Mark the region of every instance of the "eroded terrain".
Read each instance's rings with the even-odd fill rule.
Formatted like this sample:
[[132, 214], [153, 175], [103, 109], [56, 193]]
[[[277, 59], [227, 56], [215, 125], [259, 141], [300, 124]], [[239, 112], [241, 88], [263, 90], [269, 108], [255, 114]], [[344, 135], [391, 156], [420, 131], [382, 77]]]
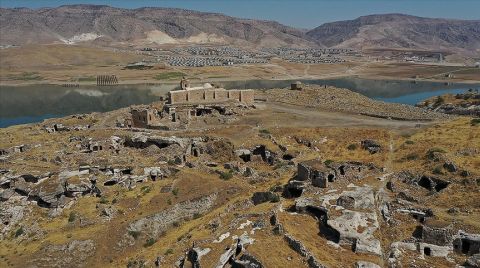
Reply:
[[125, 127], [123, 123], [131, 117], [129, 108], [114, 111], [47, 120], [41, 123], [0, 129], [1, 167], [0, 253], [1, 263], [13, 267], [192, 267], [374, 267], [449, 267], [477, 263], [480, 243], [480, 130], [471, 118], [450, 116], [413, 107], [385, 104], [370, 100], [348, 90], [305, 86], [304, 90], [279, 89], [255, 92], [255, 104], [237, 113], [203, 115], [189, 123], [189, 127], [164, 130]]

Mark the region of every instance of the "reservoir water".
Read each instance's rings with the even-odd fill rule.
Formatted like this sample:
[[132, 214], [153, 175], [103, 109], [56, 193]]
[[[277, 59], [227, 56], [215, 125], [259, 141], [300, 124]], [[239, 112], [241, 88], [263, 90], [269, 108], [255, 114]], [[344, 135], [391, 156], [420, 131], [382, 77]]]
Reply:
[[[59, 117], [74, 114], [109, 111], [135, 104], [147, 104], [158, 100], [170, 90], [178, 88], [177, 84], [166, 83], [150, 85], [121, 85], [109, 87], [87, 86], [81, 86], [77, 88], [65, 88], [60, 86], [44, 84], [23, 86], [8, 86], [0, 85], [0, 127], [7, 127], [12, 125], [39, 122], [47, 118]], [[351, 77], [334, 79], [308, 80], [300, 80], [304, 83], [335, 86], [349, 89], [371, 98], [388, 102], [402, 103], [412, 105], [426, 98], [447, 93], [458, 94], [471, 88], [480, 89], [480, 84], [448, 84], [437, 82], [420, 82], [362, 79]], [[245, 81], [230, 81], [217, 83], [227, 89], [264, 89], [289, 87], [291, 83], [299, 80], [247, 80]]]

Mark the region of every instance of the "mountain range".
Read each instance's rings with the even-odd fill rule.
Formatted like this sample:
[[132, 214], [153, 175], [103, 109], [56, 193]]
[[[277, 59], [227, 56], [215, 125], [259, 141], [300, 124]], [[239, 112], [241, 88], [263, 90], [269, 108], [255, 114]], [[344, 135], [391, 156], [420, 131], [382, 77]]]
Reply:
[[13, 45], [61, 43], [71, 44], [87, 42], [99, 45], [117, 44], [134, 45], [191, 43], [208, 43], [229, 44], [258, 47], [335, 47], [360, 49], [371, 48], [387, 48], [460, 51], [480, 55], [480, 20], [460, 20], [425, 18], [399, 14], [368, 15], [351, 20], [327, 23], [310, 30], [297, 29], [271, 21], [236, 18], [220, 14], [168, 8], [150, 8], [126, 9], [96, 5], [68, 5], [55, 8], [30, 9], [26, 8], [0, 8], [0, 45]]

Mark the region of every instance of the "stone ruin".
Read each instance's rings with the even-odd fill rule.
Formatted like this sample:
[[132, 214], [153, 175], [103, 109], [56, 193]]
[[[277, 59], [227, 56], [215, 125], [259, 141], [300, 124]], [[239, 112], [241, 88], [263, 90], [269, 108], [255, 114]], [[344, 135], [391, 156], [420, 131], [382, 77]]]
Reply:
[[312, 186], [322, 188], [327, 188], [329, 184], [334, 182], [338, 179], [359, 180], [373, 172], [380, 170], [372, 164], [366, 164], [359, 162], [352, 161], [337, 163], [325, 163], [318, 159], [314, 159], [303, 162], [297, 164], [297, 176], [288, 184], [295, 184], [295, 180], [299, 184], [303, 184], [306, 182], [310, 182]]
[[190, 87], [188, 80], [184, 78], [180, 83], [180, 90], [173, 90], [168, 93], [168, 97], [161, 107], [136, 107], [131, 109], [131, 126], [138, 128], [152, 128], [167, 129], [176, 124], [187, 124], [192, 120], [198, 117], [209, 115], [232, 115], [236, 114], [235, 109], [238, 107], [248, 107], [253, 105], [254, 99], [254, 90], [227, 90], [223, 88], [214, 88], [211, 84], [207, 83], [199, 87]]

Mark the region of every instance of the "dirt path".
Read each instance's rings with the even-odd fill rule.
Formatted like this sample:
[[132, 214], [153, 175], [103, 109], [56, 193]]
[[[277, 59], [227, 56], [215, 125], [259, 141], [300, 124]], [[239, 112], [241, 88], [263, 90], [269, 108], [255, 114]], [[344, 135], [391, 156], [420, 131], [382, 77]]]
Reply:
[[[302, 127], [328, 127], [351, 126], [367, 127], [365, 126], [381, 127], [397, 129], [404, 128], [415, 128], [419, 123], [416, 121], [405, 121], [391, 120], [379, 118], [375, 118], [366, 116], [336, 112], [321, 111], [312, 108], [308, 108], [301, 106], [297, 106], [289, 104], [274, 102], [268, 103], [266, 110], [268, 109], [275, 113], [277, 121], [275, 120], [278, 125], [282, 125]], [[290, 120], [282, 118], [284, 114], [290, 117], [295, 117], [295, 120]], [[432, 123], [424, 122], [420, 125], [427, 125]]]

